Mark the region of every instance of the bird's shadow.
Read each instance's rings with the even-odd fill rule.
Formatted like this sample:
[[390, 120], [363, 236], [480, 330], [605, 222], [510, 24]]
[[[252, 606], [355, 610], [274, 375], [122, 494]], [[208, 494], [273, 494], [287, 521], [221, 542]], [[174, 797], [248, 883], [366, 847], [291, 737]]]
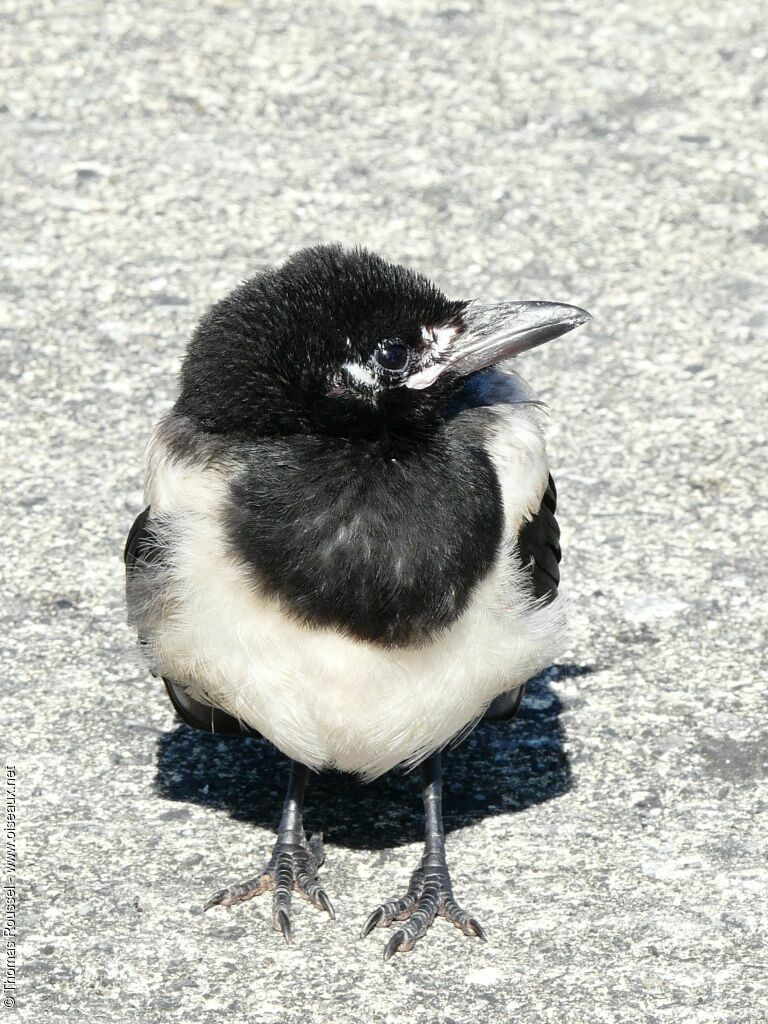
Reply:
[[[592, 673], [592, 666], [558, 665], [530, 681], [518, 716], [513, 722], [483, 723], [461, 744], [444, 757], [444, 804], [446, 832], [461, 828], [486, 817], [521, 810], [562, 795], [573, 786], [560, 716], [563, 704], [550, 684], [558, 679]], [[181, 725], [158, 739], [155, 790], [163, 798], [177, 802], [190, 802], [227, 811], [233, 818], [275, 830], [287, 780], [287, 759], [264, 739], [212, 735]], [[393, 771], [367, 785], [339, 772], [325, 772], [311, 779], [305, 821], [308, 831], [319, 829], [333, 845], [362, 849], [377, 850], [413, 842], [423, 835], [423, 816], [418, 787], [418, 773]]]

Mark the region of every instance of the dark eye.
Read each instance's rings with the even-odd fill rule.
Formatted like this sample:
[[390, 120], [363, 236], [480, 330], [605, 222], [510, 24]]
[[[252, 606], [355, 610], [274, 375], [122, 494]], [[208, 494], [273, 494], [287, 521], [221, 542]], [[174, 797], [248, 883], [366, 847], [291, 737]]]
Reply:
[[404, 370], [408, 364], [409, 356], [408, 348], [405, 344], [395, 341], [385, 341], [379, 347], [374, 354], [374, 359], [379, 366], [389, 371], [396, 372]]

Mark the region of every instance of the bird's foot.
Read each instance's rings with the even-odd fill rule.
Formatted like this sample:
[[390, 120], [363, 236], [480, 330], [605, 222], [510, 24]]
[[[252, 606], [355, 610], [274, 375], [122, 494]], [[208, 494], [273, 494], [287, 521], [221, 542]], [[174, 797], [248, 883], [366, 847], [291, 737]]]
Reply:
[[317, 880], [318, 871], [325, 858], [321, 834], [316, 834], [302, 844], [287, 842], [278, 839], [269, 862], [261, 874], [242, 883], [225, 888], [213, 894], [205, 903], [204, 911], [218, 905], [227, 907], [248, 900], [269, 890], [273, 891], [273, 926], [282, 933], [286, 943], [292, 942], [291, 910], [292, 891], [296, 890], [317, 908], [326, 911], [334, 921], [335, 913], [329, 897]]
[[386, 927], [395, 921], [407, 922], [399, 927], [392, 935], [384, 950], [384, 960], [388, 960], [397, 952], [410, 951], [419, 939], [423, 937], [438, 915], [444, 917], [468, 936], [476, 936], [486, 942], [486, 935], [480, 923], [460, 907], [454, 898], [451, 879], [446, 864], [422, 864], [413, 874], [406, 894], [382, 904], [369, 916], [362, 930], [361, 937], [366, 937], [375, 927]]

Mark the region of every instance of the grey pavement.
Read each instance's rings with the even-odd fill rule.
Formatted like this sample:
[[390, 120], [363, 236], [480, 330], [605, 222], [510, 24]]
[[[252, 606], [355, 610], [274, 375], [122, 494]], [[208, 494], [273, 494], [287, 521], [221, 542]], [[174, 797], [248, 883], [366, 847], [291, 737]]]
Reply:
[[[768, 1020], [765, 666], [768, 512], [765, 453], [768, 394], [768, 55], [764, 0], [622, 3], [552, 0], [289, 4], [49, 1], [8, 6], [0, 38], [2, 546], [2, 709], [7, 758], [19, 768], [20, 979], [13, 1021], [208, 1022], [616, 1022], [744, 1024]], [[559, 491], [571, 633], [564, 659], [532, 687], [518, 723], [478, 730], [447, 766], [448, 849], [458, 897], [485, 922], [488, 945], [467, 940], [441, 920], [412, 953], [382, 964], [383, 932], [357, 940], [366, 913], [404, 885], [419, 853], [419, 802], [415, 777], [395, 774], [370, 788], [327, 777], [309, 794], [310, 824], [324, 827], [329, 851], [323, 877], [339, 914], [335, 924], [300, 904], [291, 949], [271, 929], [268, 899], [202, 915], [206, 895], [260, 866], [271, 842], [285, 777], [281, 759], [262, 744], [197, 736], [177, 724], [163, 691], [141, 668], [123, 614], [121, 542], [141, 502], [142, 451], [152, 424], [169, 405], [185, 340], [204, 307], [254, 270], [320, 240], [359, 242], [426, 272], [454, 297], [552, 298], [589, 307], [594, 324], [522, 359], [520, 369], [551, 407], [550, 445]]]

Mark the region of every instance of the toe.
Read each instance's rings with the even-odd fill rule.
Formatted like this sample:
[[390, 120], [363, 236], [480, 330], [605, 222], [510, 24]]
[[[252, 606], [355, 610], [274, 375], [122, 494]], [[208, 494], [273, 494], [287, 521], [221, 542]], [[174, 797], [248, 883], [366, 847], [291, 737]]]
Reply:
[[211, 895], [205, 902], [202, 910], [207, 911], [215, 906], [227, 906], [232, 905], [227, 902], [228, 889], [223, 889]]
[[437, 900], [429, 885], [425, 889], [425, 893], [420, 899], [407, 924], [397, 930], [390, 939], [384, 951], [384, 958], [387, 962], [396, 952], [405, 952], [411, 950], [419, 940], [424, 937], [434, 921], [437, 911]]
[[313, 906], [328, 913], [331, 919], [335, 921], [335, 912], [328, 894], [318, 882], [306, 873], [302, 873], [297, 876], [296, 882], [296, 886], [299, 892], [305, 896]]
[[232, 901], [230, 898], [230, 888], [224, 888], [211, 895], [205, 902], [203, 908], [206, 911], [217, 905], [224, 906], [228, 906], [232, 905]]
[[407, 920], [413, 912], [422, 894], [424, 887], [424, 878], [423, 871], [419, 868], [412, 874], [407, 892], [403, 897], [395, 898], [380, 905], [370, 914], [361, 931], [360, 937], [365, 938], [375, 927], [385, 927], [397, 920]]
[[416, 895], [407, 894], [406, 896], [389, 901], [381, 905], [373, 911], [366, 921], [361, 932], [361, 937], [366, 937], [375, 927], [386, 927], [395, 920], [407, 920], [413, 912], [418, 899]]
[[449, 921], [462, 931], [465, 935], [478, 937], [481, 941], [486, 942], [487, 937], [481, 924], [475, 917], [471, 916], [458, 905], [451, 895], [443, 903], [439, 912]]
[[228, 907], [240, 902], [247, 900], [262, 893], [265, 889], [264, 878], [261, 876], [233, 886], [227, 887], [216, 892], [207, 899], [204, 905], [204, 912], [215, 906]]

